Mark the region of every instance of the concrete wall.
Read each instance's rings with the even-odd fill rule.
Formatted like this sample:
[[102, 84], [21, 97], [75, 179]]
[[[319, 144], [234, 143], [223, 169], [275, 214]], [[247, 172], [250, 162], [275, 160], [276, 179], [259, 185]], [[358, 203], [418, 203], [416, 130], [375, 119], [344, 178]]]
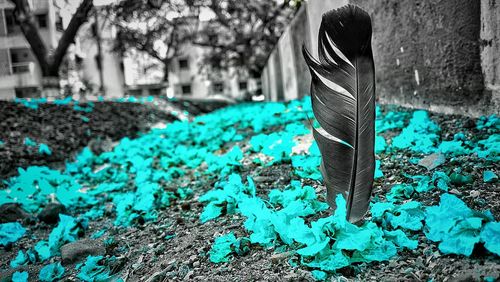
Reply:
[[297, 88], [297, 95], [299, 99], [306, 95], [309, 95], [310, 87], [310, 82], [311, 78], [309, 72], [308, 66], [302, 58], [302, 47], [303, 45], [310, 49], [313, 40], [308, 35], [310, 30], [308, 25], [302, 23], [307, 22], [311, 22], [311, 16], [308, 12], [308, 10], [304, 8], [303, 10], [298, 12], [292, 24], [293, 28], [293, 32], [290, 33], [291, 38], [293, 54], [293, 61], [294, 65]]
[[[189, 45], [183, 48], [184, 54], [175, 59], [170, 68], [169, 79], [169, 83], [173, 90], [174, 95], [182, 96], [182, 85], [191, 85], [191, 94], [187, 94], [186, 96], [195, 97], [195, 98], [208, 96], [210, 92], [212, 85], [210, 85], [206, 82], [207, 78], [203, 75], [200, 76], [199, 67], [203, 53], [203, 48], [197, 46]], [[181, 69], [179, 65], [179, 59], [187, 59], [189, 67], [186, 69]], [[221, 77], [220, 81], [224, 81]], [[227, 88], [225, 84], [223, 88]]]
[[310, 86], [310, 77], [308, 69], [302, 57], [302, 46], [304, 45], [310, 50], [312, 40], [309, 35], [310, 30], [309, 25], [309, 12], [304, 4], [296, 15], [294, 19], [285, 31], [269, 58], [268, 63], [264, 70], [261, 78], [263, 93], [267, 99], [275, 101], [296, 99], [308, 94]]
[[280, 39], [278, 43], [278, 50], [279, 56], [282, 62], [281, 65], [281, 69], [283, 85], [282, 86], [283, 93], [286, 93], [288, 99], [294, 99], [298, 98], [298, 86], [296, 76], [296, 72], [293, 48], [294, 46], [291, 35], [292, 31], [292, 25], [290, 25]]
[[488, 104], [489, 112], [497, 112], [500, 107], [500, 2], [493, 0], [481, 0], [481, 29], [480, 33], [481, 43], [481, 63], [484, 76], [485, 90], [485, 100], [491, 95], [492, 103]]
[[479, 1], [459, 0], [441, 0], [437, 1], [417, 0], [354, 0], [353, 2], [368, 11], [372, 15], [373, 29], [373, 37], [372, 41], [376, 70], [377, 92], [381, 102], [392, 103], [444, 112], [456, 112], [476, 115], [480, 111], [477, 107], [485, 102], [484, 83], [480, 55], [480, 42], [481, 10]]
[[[123, 73], [120, 68], [120, 58], [116, 53], [112, 51], [112, 47], [105, 44], [103, 44], [102, 59], [102, 64], [104, 95], [109, 98], [116, 98], [123, 97], [125, 89], [124, 88], [124, 80]], [[84, 51], [85, 49], [86, 56], [83, 61], [82, 66], [83, 70], [81, 78], [98, 87], [100, 84], [100, 76], [96, 58], [98, 51], [97, 44], [94, 42], [86, 42]]]
[[[377, 94], [379, 102], [392, 103], [450, 113], [464, 113], [475, 116], [483, 114], [499, 112], [500, 66], [499, 38], [500, 8], [496, 0], [471, 1], [467, 0], [350, 0], [349, 2], [361, 6], [371, 14], [373, 25], [373, 39], [372, 43], [376, 68]], [[322, 13], [346, 4], [347, 0], [309, 0], [303, 9], [307, 12], [305, 17], [299, 12], [279, 43], [291, 37], [289, 49], [295, 48], [299, 37], [306, 39], [310, 51], [317, 57], [317, 36]], [[262, 78], [264, 94], [270, 99], [276, 99], [265, 90], [273, 88], [263, 84], [268, 83], [276, 85], [280, 79], [265, 71]], [[295, 78], [300, 84], [309, 85], [310, 79], [307, 69], [295, 67]], [[285, 100], [296, 98], [297, 94], [293, 88], [285, 88]], [[295, 55], [293, 62], [282, 60], [282, 64], [292, 64], [299, 65], [304, 62], [302, 56]], [[296, 32], [296, 26], [304, 27], [310, 32]], [[275, 63], [271, 56], [266, 70]], [[278, 50], [288, 50], [283, 45]], [[309, 89], [302, 86], [297, 88]], [[288, 66], [281, 66], [286, 70]]]
[[7, 27], [6, 20], [4, 12], [4, 9], [0, 9], [0, 36], [6, 36], [7, 34]]
[[0, 51], [0, 76], [6, 76], [11, 74], [10, 55], [9, 51], [10, 50], [1, 48]]

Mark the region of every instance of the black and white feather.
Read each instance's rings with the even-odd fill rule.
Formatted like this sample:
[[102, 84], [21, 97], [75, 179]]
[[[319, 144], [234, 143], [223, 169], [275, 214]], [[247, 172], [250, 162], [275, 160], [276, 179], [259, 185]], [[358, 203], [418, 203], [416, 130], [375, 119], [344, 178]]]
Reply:
[[324, 14], [319, 32], [319, 61], [313, 58], [307, 50], [303, 49], [305, 59], [310, 69], [312, 77], [311, 94], [313, 110], [315, 116], [320, 125], [313, 133], [322, 155], [321, 170], [328, 193], [327, 198], [330, 206], [335, 207], [335, 198], [337, 194], [342, 193], [347, 201], [347, 217], [350, 222], [357, 222], [363, 218], [368, 209], [372, 188], [375, 168], [374, 145], [375, 131], [374, 127], [375, 115], [375, 89], [374, 64], [371, 46], [371, 39], [372, 29], [370, 16], [360, 8], [352, 5], [348, 5]]

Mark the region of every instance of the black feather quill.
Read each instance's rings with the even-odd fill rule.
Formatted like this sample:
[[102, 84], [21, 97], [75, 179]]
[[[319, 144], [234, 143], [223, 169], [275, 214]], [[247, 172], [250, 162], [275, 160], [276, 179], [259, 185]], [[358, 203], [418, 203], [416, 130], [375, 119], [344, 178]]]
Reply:
[[304, 56], [312, 74], [311, 97], [314, 114], [321, 127], [314, 129], [313, 133], [322, 155], [321, 170], [328, 193], [327, 198], [330, 206], [335, 207], [335, 198], [338, 193], [343, 194], [347, 202], [347, 217], [350, 222], [357, 222], [363, 218], [368, 209], [372, 189], [375, 165], [374, 149], [375, 91], [374, 63], [371, 46], [371, 37], [372, 29], [370, 16], [360, 8], [352, 5], [348, 5], [324, 14], [319, 32], [319, 61], [313, 58], [307, 50], [303, 49]]

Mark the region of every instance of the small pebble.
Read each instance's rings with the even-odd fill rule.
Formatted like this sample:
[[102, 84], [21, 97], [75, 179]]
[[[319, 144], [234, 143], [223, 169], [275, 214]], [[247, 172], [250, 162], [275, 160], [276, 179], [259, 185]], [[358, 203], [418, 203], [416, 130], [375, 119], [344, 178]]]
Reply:
[[471, 190], [469, 194], [470, 196], [475, 198], [480, 196], [480, 192], [476, 190]]

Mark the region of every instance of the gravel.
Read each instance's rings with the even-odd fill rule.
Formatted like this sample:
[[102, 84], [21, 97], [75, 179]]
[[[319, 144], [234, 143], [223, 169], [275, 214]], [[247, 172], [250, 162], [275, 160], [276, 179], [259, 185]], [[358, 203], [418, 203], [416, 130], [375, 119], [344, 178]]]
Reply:
[[[105, 253], [107, 257], [116, 257], [109, 267], [112, 273], [117, 273], [126, 281], [313, 281], [309, 268], [297, 266], [299, 257], [292, 252], [279, 253], [276, 249], [252, 245], [248, 254], [234, 257], [229, 263], [214, 264], [209, 261], [208, 253], [215, 238], [230, 231], [238, 237], [250, 236], [243, 227], [244, 219], [237, 215], [226, 215], [202, 225], [198, 218], [204, 206], [197, 201], [197, 197], [212, 188], [213, 180], [196, 177], [194, 173], [188, 173], [184, 177], [174, 180], [172, 187], [181, 187], [187, 184], [195, 191], [195, 197], [182, 200], [174, 200], [171, 206], [159, 212], [157, 220], [133, 227], [124, 228], [113, 226], [113, 217], [106, 217], [90, 222], [84, 238], [88, 238], [97, 231], [107, 230], [99, 240], [107, 241]], [[44, 106], [37, 112], [16, 105], [0, 103], [0, 107], [9, 111], [0, 110], [0, 139], [7, 142], [0, 150], [0, 158], [9, 158], [0, 166], [1, 178], [14, 174], [16, 167], [37, 164], [51, 165], [55, 162], [69, 158], [82, 147], [98, 137], [116, 140], [125, 136], [136, 136], [137, 132], [147, 129], [147, 124], [160, 121], [168, 122], [172, 118], [129, 104], [98, 104], [90, 115], [91, 123], [84, 123], [72, 109], [54, 110], [54, 106]], [[340, 270], [330, 276], [331, 281], [480, 281], [488, 275], [500, 276], [500, 258], [492, 256], [479, 246], [470, 257], [440, 254], [436, 245], [421, 235], [417, 250], [400, 252], [391, 261], [358, 265]], [[459, 195], [471, 208], [479, 210], [491, 209], [495, 219], [500, 220], [500, 189], [496, 183], [482, 183], [482, 172], [487, 169], [499, 174], [499, 164], [483, 161], [472, 155], [460, 157], [440, 165], [439, 170], [450, 170], [459, 167], [473, 177], [474, 182], [458, 185], [450, 184], [450, 193]], [[374, 193], [382, 197], [394, 184], [408, 181], [401, 174], [428, 174], [426, 167], [411, 164], [410, 158], [423, 156], [407, 151], [378, 154], [385, 177], [375, 182]], [[250, 162], [239, 173], [243, 176], [250, 174], [255, 179], [258, 194], [263, 195], [272, 189], [298, 178], [289, 163], [268, 167], [259, 167]], [[441, 138], [449, 140], [460, 130], [469, 138], [479, 140], [485, 137], [485, 132], [476, 129], [474, 119], [461, 116], [449, 116], [431, 113], [431, 118], [441, 126]], [[55, 154], [49, 157], [40, 157], [21, 144], [26, 135], [37, 141], [47, 143]], [[7, 265], [15, 256], [18, 250], [32, 247], [36, 241], [24, 237], [10, 250], [1, 250], [0, 266]], [[436, 191], [418, 195], [414, 199], [426, 205], [432, 205], [438, 202], [440, 193]], [[51, 229], [44, 223], [39, 223], [29, 230], [35, 238], [45, 238]], [[36, 277], [40, 267], [35, 265], [26, 268], [31, 277]], [[0, 280], [12, 272], [8, 267], [0, 267]], [[325, 189], [318, 182], [306, 180], [306, 184], [314, 186], [319, 192]], [[75, 276], [74, 268], [69, 265], [66, 279], [73, 280]], [[387, 139], [398, 134], [400, 130], [392, 130], [383, 134]], [[92, 131], [91, 137], [84, 134], [88, 128]], [[325, 193], [319, 193], [319, 199], [324, 200]], [[384, 111], [396, 108], [383, 106]]]

